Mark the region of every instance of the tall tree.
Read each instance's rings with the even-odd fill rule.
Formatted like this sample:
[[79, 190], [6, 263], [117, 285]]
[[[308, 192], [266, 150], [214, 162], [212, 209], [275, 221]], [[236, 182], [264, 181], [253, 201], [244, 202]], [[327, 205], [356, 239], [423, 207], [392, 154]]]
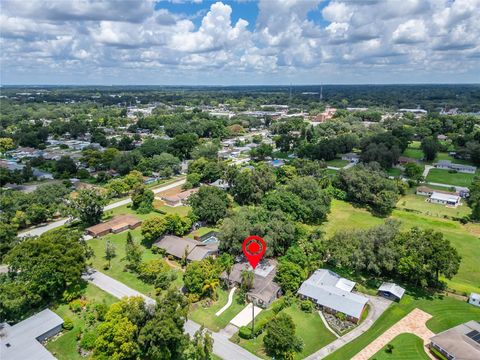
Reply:
[[192, 207], [192, 211], [200, 220], [205, 221], [210, 224], [216, 224], [221, 219], [225, 217], [228, 209], [231, 205], [231, 201], [225, 191], [211, 186], [202, 186], [197, 193], [192, 195], [189, 199], [189, 203]]
[[432, 137], [427, 137], [422, 140], [421, 144], [421, 148], [427, 161], [431, 161], [435, 160], [439, 147], [439, 145], [437, 141]]
[[125, 249], [125, 259], [127, 262], [126, 268], [136, 272], [141, 264], [143, 251], [140, 245], [136, 243], [130, 231], [127, 234]]
[[276, 359], [287, 359], [289, 360], [293, 358], [296, 352], [300, 352], [303, 348], [303, 342], [296, 334], [296, 327], [292, 319], [288, 314], [280, 313], [272, 320], [267, 325], [263, 341], [268, 354]]
[[93, 225], [99, 223], [101, 220], [103, 215], [104, 207], [106, 204], [106, 198], [98, 190], [92, 189], [85, 189], [79, 191], [76, 197], [71, 202], [70, 208], [73, 210], [74, 214], [78, 215], [80, 219], [84, 224], [89, 225]]

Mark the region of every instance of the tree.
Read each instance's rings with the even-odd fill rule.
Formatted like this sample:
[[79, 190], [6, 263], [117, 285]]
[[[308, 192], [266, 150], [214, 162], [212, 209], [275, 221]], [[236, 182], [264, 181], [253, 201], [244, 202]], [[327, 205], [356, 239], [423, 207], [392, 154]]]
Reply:
[[161, 236], [165, 234], [167, 230], [166, 222], [164, 218], [159, 216], [153, 217], [148, 219], [143, 222], [141, 229], [141, 233], [145, 240], [147, 244], [151, 244], [155, 241]]
[[247, 291], [254, 287], [254, 276], [255, 275], [253, 271], [246, 270], [242, 270], [241, 275], [241, 288], [245, 291]]
[[415, 163], [407, 163], [404, 168], [405, 168], [405, 176], [415, 181], [419, 182], [423, 180], [423, 168], [419, 165]]
[[216, 300], [216, 290], [219, 285], [219, 278], [221, 270], [220, 268], [212, 258], [207, 258], [197, 262], [192, 262], [187, 265], [183, 278], [184, 280], [184, 286], [188, 293], [193, 295], [196, 300], [203, 297], [209, 297]]
[[3, 137], [1, 138], [0, 139], [0, 154], [5, 154], [6, 152], [15, 148], [15, 146], [12, 138], [7, 137]]
[[432, 137], [427, 137], [422, 140], [421, 144], [421, 148], [427, 161], [431, 161], [435, 160], [439, 147], [439, 145], [437, 141]]
[[56, 167], [55, 165], [56, 172], [59, 176], [63, 178], [67, 178], [75, 175], [77, 171], [77, 167], [74, 161], [68, 156], [62, 156], [56, 163]]
[[287, 261], [281, 261], [278, 267], [275, 280], [281, 287], [286, 294], [287, 292], [294, 293], [297, 291], [301, 284], [306, 278], [306, 274], [304, 270], [297, 264]]
[[267, 157], [271, 157], [273, 152], [273, 148], [272, 146], [268, 144], [263, 143], [258, 146], [254, 148], [250, 151], [250, 154], [251, 158], [257, 161], [262, 161], [266, 159]]
[[231, 205], [231, 201], [225, 191], [211, 186], [202, 186], [197, 193], [193, 194], [189, 199], [189, 203], [192, 207], [193, 214], [199, 218], [199, 220], [205, 221], [210, 224], [216, 224], [221, 219], [225, 217], [228, 209]]
[[115, 246], [109, 241], [106, 242], [105, 254], [105, 258], [108, 262], [108, 268], [112, 267], [111, 266], [111, 259], [113, 259], [116, 255]]
[[154, 193], [150, 190], [146, 188], [142, 185], [143, 186], [136, 187], [133, 192], [132, 197], [132, 209], [136, 210], [139, 214], [146, 214], [154, 210], [153, 209]]
[[0, 318], [8, 320], [17, 320], [33, 309], [37, 309], [52, 301], [60, 299], [64, 291], [71, 285], [80, 281], [82, 273], [86, 270], [86, 262], [90, 253], [85, 242], [80, 240], [81, 234], [77, 231], [70, 229], [54, 229], [35, 238], [27, 238], [14, 247], [4, 258], [3, 262], [9, 266], [9, 272], [0, 278]]
[[127, 234], [125, 249], [126, 256], [124, 258], [127, 262], [126, 268], [136, 272], [141, 264], [143, 251], [140, 245], [135, 242], [130, 231]]
[[106, 199], [98, 190], [94, 189], [84, 189], [79, 191], [76, 197], [71, 202], [70, 207], [76, 215], [78, 215], [80, 219], [84, 224], [89, 225], [93, 225], [99, 223], [101, 220], [103, 215], [104, 207], [106, 204]]
[[203, 158], [207, 159], [216, 160], [218, 155], [219, 146], [218, 145], [211, 142], [207, 142], [207, 143], [202, 144], [193, 149], [192, 154], [192, 158], [194, 159]]
[[265, 193], [274, 188], [276, 181], [276, 177], [272, 167], [262, 164], [253, 170], [245, 169], [237, 173], [233, 181], [230, 191], [236, 201], [242, 205], [253, 204], [257, 204], [262, 200]]
[[292, 359], [296, 351], [299, 352], [303, 349], [303, 343], [301, 339], [296, 336], [296, 327], [291, 316], [284, 313], [280, 313], [266, 325], [266, 334], [263, 340], [267, 353], [276, 359]]
[[1, 222], [0, 225], [0, 264], [3, 258], [15, 245], [18, 241], [17, 236], [17, 227], [12, 224], [8, 224]]
[[398, 239], [400, 246], [400, 260], [398, 264], [398, 273], [407, 279], [411, 279], [415, 285], [428, 286], [433, 286], [437, 287], [441, 284], [439, 280], [440, 274], [449, 280], [457, 273], [460, 265], [461, 259], [456, 249], [451, 245], [449, 240], [444, 238], [442, 232], [436, 232], [432, 229], [422, 230], [418, 228], [413, 228], [409, 231], [401, 234]]
[[470, 218], [475, 221], [480, 221], [480, 177], [475, 177], [470, 187], [470, 195], [468, 201], [472, 211]]
[[213, 339], [210, 332], [205, 330], [202, 325], [199, 330], [196, 331], [191, 342], [189, 346], [184, 353], [185, 358], [191, 360], [211, 360], [213, 357]]
[[157, 305], [153, 317], [149, 319], [140, 331], [138, 338], [138, 342], [141, 352], [141, 358], [147, 360], [156, 360], [160, 359], [171, 360], [180, 359], [184, 358], [184, 353], [188, 347], [189, 343], [189, 338], [184, 332], [184, 325], [187, 319], [188, 307], [188, 302], [184, 295], [177, 290], [169, 289], [166, 294], [157, 301]]

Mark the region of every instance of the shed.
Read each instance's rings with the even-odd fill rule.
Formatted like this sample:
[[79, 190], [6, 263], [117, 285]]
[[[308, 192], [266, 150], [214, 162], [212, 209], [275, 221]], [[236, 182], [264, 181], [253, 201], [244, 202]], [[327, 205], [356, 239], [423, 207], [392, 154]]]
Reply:
[[480, 294], [476, 293], [471, 293], [469, 299], [468, 303], [480, 307]]
[[405, 292], [405, 289], [394, 283], [387, 282], [383, 282], [385, 283], [382, 283], [378, 290], [378, 295], [385, 297], [385, 298], [393, 300], [398, 301], [402, 298]]

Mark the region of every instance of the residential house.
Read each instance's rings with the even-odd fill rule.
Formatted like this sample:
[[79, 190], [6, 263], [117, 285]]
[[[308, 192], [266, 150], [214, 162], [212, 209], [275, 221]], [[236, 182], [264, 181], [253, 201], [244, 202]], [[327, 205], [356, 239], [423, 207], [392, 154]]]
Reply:
[[452, 207], [456, 207], [461, 204], [460, 203], [460, 196], [457, 195], [447, 194], [443, 192], [438, 192], [436, 191], [432, 193], [433, 194], [429, 197], [428, 201], [432, 203], [440, 204]]
[[355, 286], [355, 282], [348, 280], [329, 270], [325, 269], [317, 269], [307, 280], [303, 282], [297, 293], [303, 299], [308, 299], [315, 303], [318, 307], [327, 312], [334, 314], [338, 312], [345, 314], [348, 320], [355, 323], [359, 322], [369, 300], [367, 297], [352, 292]]
[[430, 339], [431, 342], [429, 346], [439, 352], [449, 360], [476, 360], [480, 359], [480, 322], [472, 320], [439, 333]]
[[128, 215], [123, 215], [117, 216], [108, 221], [87, 228], [86, 233], [94, 237], [98, 237], [103, 236], [110, 233], [119, 233], [128, 229], [134, 229], [141, 225], [142, 221], [136, 218], [135, 216], [127, 214]]
[[210, 184], [210, 186], [213, 186], [218, 188], [222, 190], [228, 190], [230, 186], [229, 185], [227, 181], [221, 179], [217, 179], [216, 181]]
[[164, 201], [166, 205], [173, 207], [184, 205], [185, 205], [187, 201], [190, 196], [198, 191], [198, 188], [194, 188], [179, 193], [174, 195], [171, 195], [161, 196], [161, 200], [163, 200]]
[[271, 303], [281, 295], [281, 287], [274, 281], [277, 269], [277, 261], [273, 259], [265, 260], [258, 264], [254, 270], [249, 263], [243, 262], [234, 264], [229, 275], [224, 271], [219, 277], [231, 287], [236, 286], [241, 286], [242, 282], [242, 271], [254, 271], [253, 286], [247, 293], [247, 299], [259, 307], [264, 308], [268, 307]]
[[405, 292], [405, 289], [394, 283], [385, 282], [383, 283], [382, 283], [378, 290], [378, 295], [379, 295], [391, 300], [398, 301], [402, 298]]
[[398, 163], [402, 165], [404, 165], [410, 163], [417, 163], [417, 160], [413, 158], [402, 156], [400, 156], [398, 160]]
[[154, 246], [165, 251], [166, 254], [173, 256], [179, 259], [185, 258], [189, 261], [200, 261], [210, 256], [218, 255], [218, 241], [212, 241], [211, 238], [208, 238], [209, 241], [204, 241], [204, 242], [187, 238], [183, 238], [172, 235], [164, 235], [155, 241]]
[[453, 163], [449, 160], [440, 160], [434, 165], [439, 169], [452, 170], [463, 173], [469, 173], [473, 174], [476, 172], [477, 168], [473, 166], [462, 164]]
[[63, 319], [49, 309], [46, 309], [12, 326], [6, 323], [0, 324], [0, 358], [3, 360], [23, 360], [27, 359], [44, 360], [53, 360], [57, 359], [40, 343], [59, 333], [62, 329]]
[[471, 293], [469, 299], [468, 303], [480, 307], [480, 294], [476, 293]]
[[342, 160], [346, 160], [350, 162], [351, 163], [358, 163], [360, 159], [360, 157], [358, 154], [354, 153], [345, 153], [347, 154], [342, 154], [341, 157]]

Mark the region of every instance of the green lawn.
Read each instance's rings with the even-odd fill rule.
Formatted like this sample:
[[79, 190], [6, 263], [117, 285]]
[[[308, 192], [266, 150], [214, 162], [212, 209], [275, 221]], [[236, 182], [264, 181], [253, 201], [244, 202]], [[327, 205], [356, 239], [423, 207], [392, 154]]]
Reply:
[[207, 227], [202, 227], [192, 232], [186, 236], [190, 238], [195, 238], [195, 236], [201, 237], [210, 232], [216, 232], [220, 229], [217, 228]]
[[223, 312], [219, 317], [214, 314], [223, 307], [227, 303], [228, 295], [228, 291], [223, 289], [218, 289], [218, 299], [212, 306], [205, 308], [202, 307], [200, 302], [191, 305], [189, 314], [189, 318], [200, 324], [202, 324], [209, 329], [217, 332], [225, 327], [246, 305], [239, 297], [238, 290], [234, 295], [232, 303], [228, 309]]
[[475, 176], [480, 174], [478, 170], [476, 174], [460, 173], [451, 173], [447, 170], [441, 169], [431, 169], [426, 179], [427, 182], [433, 182], [446, 184], [460, 186], [468, 187], [472, 182]]
[[328, 161], [326, 161], [326, 164], [329, 166], [335, 167], [342, 168], [347, 165], [349, 164], [349, 162], [348, 160], [344, 160], [337, 158], [336, 159]]
[[462, 200], [462, 205], [455, 208], [447, 207], [443, 205], [431, 203], [426, 201], [428, 197], [412, 194], [410, 195], [403, 196], [397, 204], [397, 208], [402, 209], [408, 209], [413, 210], [420, 213], [434, 217], [439, 217], [443, 218], [444, 216], [460, 218], [469, 215], [471, 212], [471, 210], [466, 203]]
[[401, 175], [402, 173], [401, 169], [392, 167], [387, 170], [387, 174], [390, 176], [397, 177]]
[[[153, 285], [147, 284], [142, 281], [133, 273], [124, 271], [125, 265], [125, 261], [121, 260], [125, 257], [125, 245], [127, 234], [127, 232], [116, 234], [110, 234], [100, 238], [96, 238], [88, 241], [88, 243], [93, 249], [95, 256], [92, 261], [93, 267], [134, 289], [147, 295], [154, 296], [154, 289]], [[109, 270], [104, 270], [104, 266], [107, 262], [105, 258], [105, 250], [107, 240], [111, 242], [115, 247], [116, 255], [111, 261], [111, 266]], [[152, 253], [152, 251], [142, 246], [144, 250], [143, 255], [143, 261], [147, 261], [155, 259], [161, 259], [160, 255]], [[140, 228], [131, 231], [134, 241], [141, 242], [142, 237]], [[177, 281], [179, 286], [181, 285], [182, 272], [178, 271], [178, 277]]]
[[328, 356], [326, 359], [331, 360], [342, 360], [351, 358], [402, 318], [415, 308], [418, 308], [429, 313], [434, 317], [427, 322], [427, 327], [435, 333], [438, 333], [452, 327], [467, 321], [472, 320], [480, 321], [480, 308], [476, 307], [464, 302], [448, 297], [441, 297], [437, 296], [433, 297], [415, 298], [410, 295], [405, 295], [402, 299], [400, 303], [393, 303], [381, 316], [368, 331]]
[[410, 333], [403, 333], [394, 338], [389, 344], [394, 346], [392, 353], [387, 353], [385, 347], [376, 353], [371, 359], [380, 360], [408, 360], [413, 359], [424, 360], [428, 360], [430, 359], [424, 350], [423, 343], [422, 339], [415, 335]]
[[419, 141], [411, 141], [408, 146], [408, 148], [415, 149], [421, 149], [421, 142]]
[[[324, 325], [317, 311], [310, 313], [306, 313], [299, 309], [298, 305], [296, 303], [291, 306], [280, 311], [291, 316], [296, 326], [296, 334], [304, 341], [304, 347], [301, 353], [296, 354], [295, 359], [302, 359], [335, 340], [336, 338]], [[251, 340], [245, 340], [235, 335], [232, 339], [246, 349], [260, 357], [268, 359], [263, 346], [263, 337], [265, 336], [265, 332], [256, 338]], [[259, 319], [263, 312], [261, 312], [258, 318]]]
[[423, 158], [424, 156], [423, 151], [420, 149], [416, 149], [409, 147], [404, 151], [403, 156], [419, 160]]
[[474, 165], [470, 162], [462, 159], [457, 159], [452, 156], [451, 156], [446, 152], [438, 152], [434, 162], [438, 162], [440, 160], [449, 160], [453, 163], [463, 164], [470, 165]]
[[[51, 309], [64, 319], [67, 317], [73, 321], [74, 327], [72, 330], [68, 331], [64, 330], [61, 336], [57, 337], [47, 343], [46, 348], [59, 360], [76, 360], [87, 359], [79, 355], [77, 351], [77, 337], [80, 332], [85, 326], [85, 321], [81, 315], [72, 312], [69, 308], [68, 304], [61, 304], [58, 307]], [[111, 295], [101, 290], [92, 284], [88, 284], [86, 288], [85, 297], [89, 303], [100, 303], [104, 302], [109, 305], [119, 300]]]
[[[449, 239], [462, 257], [462, 260], [458, 274], [453, 279], [446, 281], [449, 287], [458, 291], [469, 293], [470, 292], [480, 292], [480, 271], [478, 271], [478, 260], [480, 257], [480, 226], [477, 224], [471, 224], [463, 225], [456, 221], [446, 219], [436, 218], [431, 216], [409, 212], [400, 209], [394, 210], [391, 217], [400, 220], [405, 228], [410, 228], [416, 226], [423, 228], [432, 228], [443, 233], [445, 237]], [[333, 199], [332, 203], [331, 212], [328, 216], [328, 221], [322, 227], [328, 237], [340, 229], [359, 229], [366, 228], [383, 223], [385, 219], [374, 217], [369, 212], [362, 208], [355, 208], [349, 203]]]

